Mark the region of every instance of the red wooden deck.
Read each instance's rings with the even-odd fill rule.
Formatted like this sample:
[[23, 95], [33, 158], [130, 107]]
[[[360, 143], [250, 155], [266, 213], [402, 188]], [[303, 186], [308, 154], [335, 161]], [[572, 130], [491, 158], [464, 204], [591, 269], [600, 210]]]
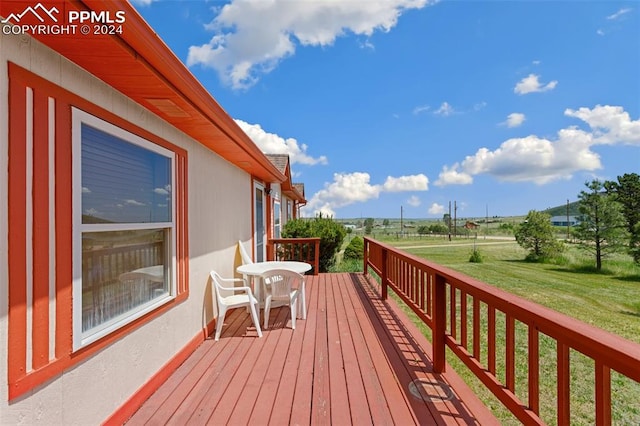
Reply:
[[272, 309], [269, 328], [259, 340], [247, 312], [239, 309], [228, 313], [220, 341], [206, 340], [139, 409], [128, 421], [128, 425], [149, 424], [333, 424], [338, 425], [359, 424], [497, 424], [496, 420], [449, 367], [444, 375], [432, 374], [429, 343], [406, 318], [392, 301], [382, 302], [375, 287], [361, 274], [342, 273], [307, 276], [307, 320], [298, 320], [296, 330], [291, 330], [288, 308]]

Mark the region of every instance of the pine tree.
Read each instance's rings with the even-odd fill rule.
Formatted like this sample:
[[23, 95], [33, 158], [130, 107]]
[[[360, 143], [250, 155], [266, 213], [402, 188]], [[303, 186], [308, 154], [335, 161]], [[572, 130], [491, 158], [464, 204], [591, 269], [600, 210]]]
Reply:
[[640, 263], [640, 175], [633, 173], [617, 176], [617, 182], [613, 181], [604, 182], [607, 192], [614, 195], [617, 202], [621, 204], [623, 214], [626, 224], [626, 228], [629, 235], [629, 245], [628, 243], [629, 252], [636, 263]]
[[580, 223], [576, 226], [575, 235], [580, 241], [583, 248], [595, 255], [596, 268], [599, 272], [602, 267], [602, 259], [613, 252], [620, 251], [624, 245], [626, 234], [624, 227], [624, 219], [620, 206], [611, 195], [604, 191], [604, 183], [596, 179], [585, 184], [589, 191], [580, 191], [579, 198]]

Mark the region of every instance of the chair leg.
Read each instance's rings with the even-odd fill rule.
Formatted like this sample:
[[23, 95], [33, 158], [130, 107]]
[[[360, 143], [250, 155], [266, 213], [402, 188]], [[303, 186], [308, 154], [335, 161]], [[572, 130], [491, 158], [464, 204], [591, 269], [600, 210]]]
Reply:
[[305, 320], [307, 315], [306, 308], [305, 285], [303, 281], [300, 288], [300, 305], [298, 309], [298, 311], [300, 314], [300, 318]]
[[297, 298], [290, 303], [291, 319], [292, 329], [295, 330], [297, 311]]
[[219, 307], [219, 311], [216, 323], [215, 341], [218, 341], [220, 336], [223, 325], [226, 312], [226, 308], [220, 309]]
[[251, 303], [249, 305], [251, 311], [251, 315], [259, 337], [262, 337], [262, 334], [257, 313], [256, 311], [255, 304]]
[[267, 330], [268, 326], [269, 318], [271, 301], [271, 297], [267, 296], [265, 299], [264, 310], [264, 322], [263, 329]]

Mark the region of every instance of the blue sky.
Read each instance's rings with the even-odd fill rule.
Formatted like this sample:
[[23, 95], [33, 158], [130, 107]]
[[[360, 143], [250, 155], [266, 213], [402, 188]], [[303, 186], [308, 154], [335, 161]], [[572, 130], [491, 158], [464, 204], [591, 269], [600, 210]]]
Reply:
[[575, 201], [587, 181], [640, 172], [640, 4], [636, 1], [442, 1], [410, 0], [358, 1], [251, 0], [224, 2], [140, 0], [134, 6], [219, 103], [266, 153], [290, 153], [295, 181], [304, 183], [308, 205], [303, 210], [308, 217], [321, 210], [338, 218], [399, 217], [401, 208], [405, 218], [441, 218], [455, 200], [459, 217], [511, 216]]

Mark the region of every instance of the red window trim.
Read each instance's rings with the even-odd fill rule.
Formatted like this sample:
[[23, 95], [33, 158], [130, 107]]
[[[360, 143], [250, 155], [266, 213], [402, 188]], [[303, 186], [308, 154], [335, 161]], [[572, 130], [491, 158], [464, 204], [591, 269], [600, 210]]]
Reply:
[[[9, 125], [8, 206], [9, 236], [8, 358], [9, 401], [62, 373], [66, 369], [100, 350], [187, 299], [189, 294], [188, 258], [188, 222], [187, 151], [44, 79], [13, 63], [9, 63]], [[72, 308], [72, 160], [71, 110], [73, 106], [174, 152], [176, 156], [176, 224], [177, 294], [174, 300], [78, 351], [72, 352], [73, 313]], [[55, 327], [53, 339], [49, 337], [49, 248], [51, 244], [55, 249]], [[48, 98], [55, 99], [55, 150], [52, 165], [48, 161]], [[33, 116], [33, 158], [29, 159], [25, 144], [27, 133], [27, 87], [33, 92], [33, 110], [28, 112]], [[55, 167], [55, 223], [49, 216], [49, 167]], [[27, 201], [31, 202], [32, 264], [28, 266]], [[33, 194], [28, 200], [26, 167], [27, 161], [32, 161]], [[31, 370], [27, 367], [28, 318], [29, 312], [32, 331]], [[32, 305], [27, 309], [27, 283], [31, 283]], [[51, 360], [49, 344], [50, 339], [55, 343], [55, 355]], [[49, 227], [55, 227], [55, 241], [49, 241]]]

